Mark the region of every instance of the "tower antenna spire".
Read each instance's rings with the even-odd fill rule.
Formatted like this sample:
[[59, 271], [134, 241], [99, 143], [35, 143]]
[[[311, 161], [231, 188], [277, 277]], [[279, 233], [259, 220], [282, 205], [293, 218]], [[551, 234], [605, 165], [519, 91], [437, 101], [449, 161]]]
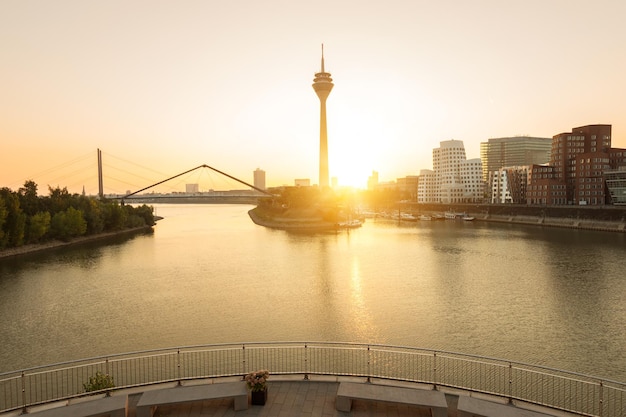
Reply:
[[325, 72], [324, 65], [324, 46], [322, 42], [321, 47], [322, 52], [321, 61], [321, 72], [323, 73]]

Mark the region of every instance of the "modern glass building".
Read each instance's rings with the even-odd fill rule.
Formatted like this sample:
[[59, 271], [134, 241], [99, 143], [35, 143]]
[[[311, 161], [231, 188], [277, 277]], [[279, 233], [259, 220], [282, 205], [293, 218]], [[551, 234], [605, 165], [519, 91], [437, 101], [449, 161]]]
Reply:
[[618, 205], [626, 205], [626, 166], [623, 166], [618, 169], [612, 170], [608, 170], [604, 171], [604, 177], [608, 190], [611, 200], [611, 204]]
[[481, 142], [480, 147], [480, 156], [482, 163], [482, 173], [483, 181], [487, 183], [489, 176], [489, 172], [497, 171], [501, 168], [515, 166], [526, 166], [535, 164], [539, 165], [548, 163], [550, 160], [550, 155], [552, 143], [552, 138], [544, 138], [524, 136], [513, 137], [493, 138], [485, 142]]

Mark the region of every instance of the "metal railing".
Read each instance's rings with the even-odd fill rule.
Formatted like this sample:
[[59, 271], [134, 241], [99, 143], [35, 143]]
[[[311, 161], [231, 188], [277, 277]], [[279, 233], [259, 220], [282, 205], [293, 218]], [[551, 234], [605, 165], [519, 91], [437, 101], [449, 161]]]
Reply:
[[314, 375], [353, 376], [430, 384], [437, 388], [446, 387], [493, 395], [587, 416], [622, 417], [626, 415], [626, 384], [576, 373], [487, 357], [409, 347], [361, 344], [321, 342], [274, 342], [270, 343], [225, 344], [193, 346], [128, 353], [62, 363], [0, 374], [0, 412], [23, 409], [36, 405], [88, 395], [83, 385], [98, 372], [111, 376], [115, 385], [115, 390], [167, 382], [242, 375], [258, 369], [268, 369], [274, 375], [301, 374], [305, 380]]

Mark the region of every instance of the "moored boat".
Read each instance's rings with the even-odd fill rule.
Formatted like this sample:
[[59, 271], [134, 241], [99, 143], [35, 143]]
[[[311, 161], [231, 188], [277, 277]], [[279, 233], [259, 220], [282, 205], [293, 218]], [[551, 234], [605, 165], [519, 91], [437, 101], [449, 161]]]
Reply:
[[357, 228], [362, 226], [362, 221], [358, 219], [354, 219], [350, 220], [344, 221], [337, 223], [337, 227], [340, 228], [344, 228], [348, 229], [353, 228]]
[[417, 221], [418, 219], [418, 218], [409, 213], [401, 213], [399, 219], [403, 221]]

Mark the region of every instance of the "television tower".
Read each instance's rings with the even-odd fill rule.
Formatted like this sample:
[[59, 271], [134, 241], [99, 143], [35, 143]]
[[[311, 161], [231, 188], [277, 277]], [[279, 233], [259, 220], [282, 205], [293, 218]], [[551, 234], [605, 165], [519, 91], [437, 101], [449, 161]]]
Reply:
[[314, 82], [312, 86], [316, 93], [320, 101], [320, 143], [319, 166], [319, 187], [329, 187], [329, 182], [328, 148], [327, 139], [326, 105], [326, 100], [330, 93], [334, 85], [330, 73], [325, 72], [324, 64], [323, 43], [322, 46], [321, 71], [315, 74]]

